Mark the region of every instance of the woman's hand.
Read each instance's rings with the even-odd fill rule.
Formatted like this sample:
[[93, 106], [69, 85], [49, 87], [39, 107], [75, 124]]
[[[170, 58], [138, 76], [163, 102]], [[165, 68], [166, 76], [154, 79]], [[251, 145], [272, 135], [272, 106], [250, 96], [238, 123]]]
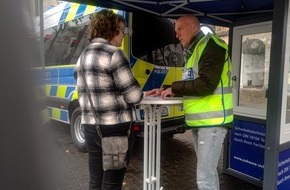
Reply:
[[155, 88], [157, 89], [153, 89], [151, 90], [146, 92], [145, 95], [146, 96], [154, 96], [152, 97], [160, 96], [163, 90], [163, 88]]

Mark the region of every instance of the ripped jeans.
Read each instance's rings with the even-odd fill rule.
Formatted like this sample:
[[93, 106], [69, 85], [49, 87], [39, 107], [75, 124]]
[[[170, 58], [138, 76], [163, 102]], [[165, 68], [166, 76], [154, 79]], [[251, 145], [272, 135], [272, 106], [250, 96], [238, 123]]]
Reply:
[[205, 128], [200, 128], [192, 129], [193, 138], [193, 142], [197, 158], [197, 169], [196, 174], [198, 189], [201, 190], [220, 190], [219, 178], [218, 176], [217, 167], [221, 152], [221, 151], [225, 136], [227, 133], [227, 128], [221, 127], [209, 127]]

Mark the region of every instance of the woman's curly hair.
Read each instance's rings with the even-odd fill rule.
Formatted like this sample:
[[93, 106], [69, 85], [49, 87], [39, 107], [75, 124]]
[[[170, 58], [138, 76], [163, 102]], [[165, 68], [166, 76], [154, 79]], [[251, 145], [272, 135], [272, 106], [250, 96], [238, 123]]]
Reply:
[[125, 19], [120, 15], [115, 14], [112, 10], [104, 9], [94, 14], [90, 24], [90, 29], [89, 36], [88, 38], [90, 42], [95, 38], [103, 38], [109, 41], [111, 41], [115, 36], [119, 34], [119, 26], [120, 22], [124, 23], [125, 25]]

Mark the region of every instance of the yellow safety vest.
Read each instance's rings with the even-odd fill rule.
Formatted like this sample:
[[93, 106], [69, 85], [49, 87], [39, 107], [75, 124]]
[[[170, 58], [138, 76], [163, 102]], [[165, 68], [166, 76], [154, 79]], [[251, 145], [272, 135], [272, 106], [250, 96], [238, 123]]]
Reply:
[[194, 79], [198, 77], [198, 64], [201, 56], [206, 46], [209, 39], [212, 38], [215, 42], [217, 44], [226, 50], [226, 58], [223, 70], [220, 81], [216, 89], [212, 95], [198, 97], [188, 96], [184, 96], [183, 104], [185, 113], [185, 118], [187, 126], [191, 127], [212, 126], [225, 124], [229, 123], [233, 121], [233, 114], [232, 95], [231, 66], [231, 62], [228, 56], [228, 50], [227, 45], [225, 42], [214, 35], [208, 34], [201, 39], [195, 47], [193, 52], [186, 64], [186, 70], [193, 70]]

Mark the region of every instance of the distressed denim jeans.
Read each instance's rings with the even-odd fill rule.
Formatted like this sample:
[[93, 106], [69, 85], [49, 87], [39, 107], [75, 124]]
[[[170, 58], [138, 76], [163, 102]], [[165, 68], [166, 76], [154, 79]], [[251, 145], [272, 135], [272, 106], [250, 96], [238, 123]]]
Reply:
[[200, 128], [192, 129], [193, 138], [193, 142], [196, 153], [197, 159], [197, 170], [196, 174], [198, 189], [201, 190], [220, 190], [219, 179], [217, 169], [218, 162], [220, 157], [221, 151], [225, 136], [227, 133], [227, 129], [223, 127], [209, 127], [207, 128]]

